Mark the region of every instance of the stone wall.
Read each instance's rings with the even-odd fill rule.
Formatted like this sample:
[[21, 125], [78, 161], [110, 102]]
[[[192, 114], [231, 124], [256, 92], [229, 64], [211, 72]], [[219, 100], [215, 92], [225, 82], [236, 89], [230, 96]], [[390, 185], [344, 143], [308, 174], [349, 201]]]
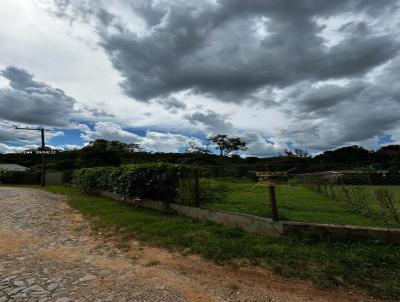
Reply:
[[179, 215], [186, 216], [200, 220], [204, 220], [223, 225], [238, 227], [246, 231], [259, 234], [273, 236], [277, 236], [283, 234], [282, 225], [279, 221], [273, 221], [272, 219], [249, 215], [216, 210], [196, 208], [175, 204], [170, 204], [170, 207]]

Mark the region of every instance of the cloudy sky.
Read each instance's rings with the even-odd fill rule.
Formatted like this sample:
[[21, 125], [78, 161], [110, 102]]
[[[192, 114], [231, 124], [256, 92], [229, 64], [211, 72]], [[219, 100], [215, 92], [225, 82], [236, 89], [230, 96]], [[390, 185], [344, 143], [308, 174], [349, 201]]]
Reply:
[[38, 144], [38, 133], [14, 130], [13, 126], [44, 126], [49, 129], [48, 144], [55, 147], [72, 148], [98, 138], [118, 140], [129, 143], [139, 143], [148, 150], [166, 152], [182, 151], [190, 140], [201, 144], [209, 135], [220, 133], [241, 137], [248, 145], [247, 155], [270, 156], [291, 148], [302, 148], [314, 153], [346, 145], [357, 144], [372, 149], [388, 143], [400, 143], [400, 0], [245, 0], [23, 0], [6, 0], [1, 3], [0, 19], [0, 153]]

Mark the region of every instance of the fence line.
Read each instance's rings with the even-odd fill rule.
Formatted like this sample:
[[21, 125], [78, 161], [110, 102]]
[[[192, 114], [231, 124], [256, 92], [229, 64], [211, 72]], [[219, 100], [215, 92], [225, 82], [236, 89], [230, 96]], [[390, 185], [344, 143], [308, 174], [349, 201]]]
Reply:
[[232, 227], [236, 227], [252, 233], [271, 236], [290, 236], [303, 238], [345, 240], [378, 240], [396, 244], [400, 244], [400, 229], [375, 228], [321, 224], [286, 221], [275, 221], [269, 218], [255, 216], [218, 210], [207, 209], [157, 201], [132, 198], [127, 198], [123, 195], [104, 191], [98, 191], [97, 194], [145, 208], [148, 208], [166, 213], [172, 213], [197, 219], [207, 221]]
[[[323, 171], [315, 172], [308, 169], [290, 168], [286, 178], [286, 185], [276, 185], [277, 190], [276, 194], [278, 218], [293, 220], [292, 216], [286, 214], [289, 206], [286, 198], [296, 198], [296, 196], [287, 196], [289, 191], [296, 195], [306, 194], [305, 189], [315, 193], [309, 193], [309, 199], [306, 203], [308, 207], [294, 206], [293, 211], [304, 212], [307, 221], [334, 223], [365, 224], [376, 226], [396, 227], [400, 226], [400, 174], [394, 174], [384, 170], [377, 171], [361, 170]], [[253, 165], [241, 165], [239, 166], [212, 166], [212, 170], [206, 166], [199, 167], [199, 172], [194, 179], [194, 184], [189, 181], [191, 187], [197, 188], [190, 198], [183, 198], [183, 204], [231, 210], [232, 209], [245, 213], [254, 214], [246, 208], [246, 200], [240, 201], [232, 201], [230, 190], [235, 190], [236, 183], [252, 182], [245, 189], [253, 186], [261, 197], [260, 190], [256, 188], [256, 170], [248, 170], [258, 168]], [[253, 213], [265, 217], [277, 218], [273, 203], [272, 210], [268, 209], [268, 194], [264, 193], [259, 202], [265, 206], [264, 212], [255, 209]], [[353, 223], [349, 213], [354, 213], [358, 215]], [[320, 219], [307, 217], [319, 212]], [[267, 170], [267, 165], [259, 165], [259, 171]], [[228, 181], [218, 180], [233, 178], [231, 185]], [[239, 188], [236, 195], [243, 195]], [[331, 201], [331, 206], [327, 205], [327, 201]], [[360, 216], [367, 217], [366, 222]], [[304, 201], [299, 198], [299, 204]], [[347, 214], [349, 219], [343, 219]], [[230, 174], [229, 170], [236, 172]], [[220, 167], [223, 171], [217, 171]], [[272, 200], [274, 194], [270, 194]]]

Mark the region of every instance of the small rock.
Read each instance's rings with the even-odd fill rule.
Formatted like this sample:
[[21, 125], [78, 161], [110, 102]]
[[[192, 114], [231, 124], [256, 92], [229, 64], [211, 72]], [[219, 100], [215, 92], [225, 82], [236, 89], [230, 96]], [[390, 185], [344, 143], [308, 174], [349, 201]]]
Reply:
[[23, 281], [17, 280], [13, 282], [15, 286], [20, 287], [24, 286], [25, 284]]
[[30, 287], [25, 289], [27, 291], [39, 291], [41, 292], [45, 290], [41, 287], [37, 285], [34, 285]]
[[96, 279], [96, 276], [92, 275], [93, 274], [89, 274], [85, 276], [80, 278], [78, 281], [80, 282], [84, 282], [89, 281]]
[[63, 297], [59, 298], [55, 301], [58, 302], [71, 302], [72, 300], [70, 298], [66, 297]]
[[43, 297], [48, 295], [48, 292], [44, 291], [42, 291], [38, 292], [40, 291], [36, 291], [29, 294], [33, 297]]
[[24, 287], [18, 287], [14, 289], [7, 293], [10, 297], [11, 296], [17, 293], [18, 293], [24, 289]]
[[50, 291], [55, 290], [59, 285], [56, 283], [50, 283], [52, 284], [48, 285], [47, 289]]
[[27, 280], [28, 285], [31, 286], [35, 283], [35, 279], [33, 278], [31, 278]]
[[22, 298], [26, 298], [27, 297], [26, 293], [22, 293], [24, 292], [20, 293], [14, 296], [13, 298], [17, 299]]
[[11, 281], [12, 280], [18, 277], [14, 275], [15, 276], [10, 276], [2, 280], [2, 283], [5, 282]]

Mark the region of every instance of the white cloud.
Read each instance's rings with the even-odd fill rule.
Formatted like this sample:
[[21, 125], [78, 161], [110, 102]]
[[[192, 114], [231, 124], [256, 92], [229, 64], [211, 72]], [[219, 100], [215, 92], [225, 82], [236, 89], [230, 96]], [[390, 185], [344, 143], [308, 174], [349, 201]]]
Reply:
[[117, 140], [126, 143], [137, 143], [147, 150], [157, 152], [178, 152], [187, 145], [189, 141], [194, 141], [201, 143], [199, 139], [179, 134], [168, 133], [164, 133], [153, 131], [147, 131], [145, 136], [139, 136], [131, 132], [124, 129], [119, 125], [111, 122], [99, 122], [95, 124], [93, 129], [91, 129], [87, 126], [80, 126], [83, 133], [81, 136], [84, 141], [92, 141], [96, 139]]
[[[3, 143], [0, 143], [0, 153], [17, 153], [25, 151], [31, 149], [35, 149], [39, 147], [39, 145], [28, 144], [19, 146], [8, 145]], [[57, 149], [58, 150], [68, 150], [79, 149], [83, 147], [80, 145], [70, 145], [66, 144], [68, 145], [56, 145], [58, 146], [50, 145], [45, 145], [53, 150]]]
[[[35, 126], [25, 124], [6, 122], [8, 121], [0, 121], [0, 142], [7, 143], [7, 144], [14, 143], [32, 143], [39, 144], [41, 140], [40, 131], [25, 130], [21, 130], [15, 129], [15, 126], [24, 128], [25, 127], [31, 128], [35, 128]], [[63, 131], [51, 131], [46, 133], [45, 137], [47, 141], [55, 137], [64, 135]]]
[[0, 143], [0, 153], [7, 153], [11, 152], [11, 148], [7, 145], [2, 143]]
[[258, 133], [254, 132], [244, 132], [241, 136], [242, 140], [247, 143], [247, 150], [245, 154], [247, 156], [262, 156], [260, 157], [269, 156], [273, 156], [283, 152], [284, 150], [289, 148], [288, 146], [289, 140], [287, 139], [274, 138], [274, 137], [266, 139]]
[[145, 136], [140, 139], [140, 144], [148, 150], [159, 152], [176, 152], [181, 151], [187, 146], [190, 141], [196, 142], [201, 145], [201, 141], [194, 137], [189, 137], [181, 134], [163, 133], [151, 131], [147, 131]]
[[82, 131], [81, 138], [86, 141], [93, 141], [97, 139], [102, 139], [120, 141], [126, 143], [136, 143], [140, 137], [135, 134], [131, 132], [125, 130], [120, 126], [114, 123], [110, 122], [99, 122], [95, 124], [94, 129], [91, 129], [87, 126], [83, 126]]

